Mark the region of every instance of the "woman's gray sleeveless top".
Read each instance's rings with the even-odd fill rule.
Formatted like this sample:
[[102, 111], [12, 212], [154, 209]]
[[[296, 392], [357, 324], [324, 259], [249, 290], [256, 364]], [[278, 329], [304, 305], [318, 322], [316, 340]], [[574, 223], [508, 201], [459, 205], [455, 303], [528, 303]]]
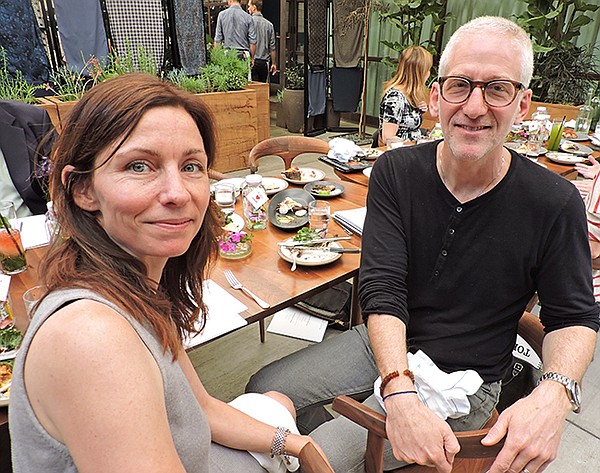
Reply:
[[46, 298], [39, 307], [27, 331], [15, 362], [9, 408], [9, 424], [11, 437], [13, 469], [15, 473], [26, 472], [64, 473], [77, 471], [67, 447], [49, 435], [37, 419], [31, 406], [24, 386], [23, 367], [32, 338], [43, 323], [62, 306], [79, 299], [91, 299], [105, 304], [120, 313], [134, 328], [156, 361], [162, 375], [166, 407], [171, 434], [178, 454], [187, 472], [207, 473], [209, 469], [210, 429], [206, 418], [179, 364], [173, 361], [169, 352], [163, 353], [162, 347], [151, 331], [113, 304], [92, 291], [80, 289], [69, 289], [54, 292]]

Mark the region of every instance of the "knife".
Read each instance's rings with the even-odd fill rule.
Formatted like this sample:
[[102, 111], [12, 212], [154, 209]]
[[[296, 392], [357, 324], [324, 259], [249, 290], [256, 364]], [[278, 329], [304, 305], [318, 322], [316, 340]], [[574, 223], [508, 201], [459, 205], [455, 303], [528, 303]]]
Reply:
[[322, 247], [300, 246], [295, 246], [289, 247], [285, 246], [289, 249], [305, 251], [317, 251], [333, 253], [352, 253], [356, 254], [361, 252], [361, 248], [354, 248], [332, 247]]
[[278, 242], [278, 246], [293, 247], [308, 247], [308, 245], [344, 240], [349, 240], [352, 238], [349, 236], [345, 236], [341, 237], [336, 237], [316, 239], [308, 241], [296, 242]]

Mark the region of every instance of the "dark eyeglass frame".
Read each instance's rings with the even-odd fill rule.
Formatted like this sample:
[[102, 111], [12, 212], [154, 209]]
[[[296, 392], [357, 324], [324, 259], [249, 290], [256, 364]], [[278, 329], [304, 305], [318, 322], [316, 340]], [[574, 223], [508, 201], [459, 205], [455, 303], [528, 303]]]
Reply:
[[[458, 104], [465, 103], [470, 97], [474, 89], [478, 87], [482, 89], [482, 94], [484, 101], [489, 107], [500, 108], [506, 107], [512, 104], [520, 91], [525, 89], [525, 87], [522, 83], [508, 79], [497, 79], [485, 82], [483, 81], [473, 81], [465, 77], [459, 76], [446, 76], [438, 78], [440, 94], [445, 101], [452, 104]], [[507, 104], [498, 106], [489, 103], [486, 96], [486, 88], [495, 83], [510, 83], [515, 87], [515, 91], [513, 97]], [[464, 100], [454, 101], [449, 100], [444, 96], [443, 89], [443, 84], [449, 79], [460, 79], [468, 84], [470, 89], [468, 94]]]

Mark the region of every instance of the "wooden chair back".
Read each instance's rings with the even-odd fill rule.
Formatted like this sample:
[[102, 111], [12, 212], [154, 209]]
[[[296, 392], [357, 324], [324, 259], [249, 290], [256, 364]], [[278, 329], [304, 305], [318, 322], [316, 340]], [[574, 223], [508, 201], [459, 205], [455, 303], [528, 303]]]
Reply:
[[532, 101], [527, 115], [525, 120], [530, 120], [532, 115], [537, 109], [537, 107], [544, 106], [547, 110], [549, 114], [552, 119], [562, 119], [562, 117], [566, 117], [566, 120], [575, 120], [577, 116], [580, 107], [576, 106], [559, 104], [554, 104], [539, 102]]
[[[333, 403], [333, 409], [368, 430], [367, 443], [365, 455], [365, 467], [366, 473], [383, 473], [383, 455], [386, 436], [385, 416], [347, 396], [337, 396]], [[452, 473], [482, 473], [487, 471], [504, 444], [504, 440], [491, 447], [484, 447], [480, 442], [485, 437], [498, 418], [498, 414], [495, 410], [492, 417], [482, 430], [455, 433], [461, 447], [459, 454], [455, 458]], [[533, 350], [541, 357], [544, 332], [538, 317], [526, 311], [520, 320], [518, 332], [525, 341], [529, 343]], [[435, 468], [418, 465], [410, 465], [393, 471], [396, 473], [435, 473]]]
[[258, 159], [265, 156], [278, 156], [284, 161], [285, 169], [291, 167], [293, 159], [297, 156], [304, 153], [312, 153], [327, 154], [330, 149], [328, 143], [320, 139], [316, 138], [300, 136], [283, 136], [279, 137], [270, 138], [260, 142], [252, 148], [249, 154], [248, 163], [251, 173], [255, 173], [258, 168]]

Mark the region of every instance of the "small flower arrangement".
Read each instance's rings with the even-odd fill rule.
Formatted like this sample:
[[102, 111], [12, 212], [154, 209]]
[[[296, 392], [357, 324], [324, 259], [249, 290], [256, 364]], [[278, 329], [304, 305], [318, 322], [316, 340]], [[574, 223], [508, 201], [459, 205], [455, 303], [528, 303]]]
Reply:
[[219, 244], [220, 255], [226, 258], [235, 259], [246, 257], [251, 253], [252, 249], [251, 241], [254, 235], [243, 231], [227, 231], [220, 237]]

